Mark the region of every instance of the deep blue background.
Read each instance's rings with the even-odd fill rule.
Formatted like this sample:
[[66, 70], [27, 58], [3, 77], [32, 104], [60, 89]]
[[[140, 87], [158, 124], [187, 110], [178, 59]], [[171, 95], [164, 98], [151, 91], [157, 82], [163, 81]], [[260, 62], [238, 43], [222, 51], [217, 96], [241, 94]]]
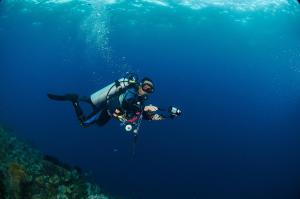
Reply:
[[[77, 165], [90, 172], [94, 179], [106, 191], [122, 198], [146, 199], [159, 198], [249, 199], [258, 198], [271, 199], [295, 199], [300, 198], [300, 29], [300, 8], [291, 3], [278, 10], [238, 11], [222, 8], [208, 8], [197, 10], [181, 7], [170, 8], [146, 4], [142, 7], [133, 7], [125, 3], [104, 6], [96, 4], [76, 3], [58, 4], [41, 4], [19, 3], [4, 0], [0, 5], [0, 121], [14, 129], [16, 134], [28, 141], [45, 153], [53, 155], [70, 164]], [[150, 77], [156, 82], [156, 91], [151, 98], [151, 103], [164, 107], [175, 104], [184, 110], [183, 117], [173, 121], [143, 122], [135, 160], [131, 156], [132, 137], [124, 132], [116, 121], [112, 121], [105, 127], [80, 128], [73, 112], [71, 104], [49, 101], [46, 96], [47, 92], [65, 93], [72, 92], [88, 95], [119, 77], [129, 70]]]

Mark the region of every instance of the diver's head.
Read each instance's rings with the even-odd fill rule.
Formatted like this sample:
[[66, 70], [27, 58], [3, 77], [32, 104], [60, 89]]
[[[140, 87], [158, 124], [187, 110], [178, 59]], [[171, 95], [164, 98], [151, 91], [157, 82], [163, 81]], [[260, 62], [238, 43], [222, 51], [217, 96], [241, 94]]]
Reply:
[[146, 78], [143, 78], [139, 86], [138, 91], [139, 95], [146, 95], [154, 92], [154, 85], [153, 81], [149, 78], [145, 77]]

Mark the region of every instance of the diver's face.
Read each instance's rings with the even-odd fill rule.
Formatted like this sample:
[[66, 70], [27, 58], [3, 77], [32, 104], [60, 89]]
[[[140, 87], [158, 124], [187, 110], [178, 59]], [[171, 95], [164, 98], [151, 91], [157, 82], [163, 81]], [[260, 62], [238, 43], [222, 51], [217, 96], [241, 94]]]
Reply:
[[151, 84], [149, 83], [144, 83], [140, 85], [138, 91], [139, 95], [142, 96], [147, 95], [153, 92], [154, 90]]

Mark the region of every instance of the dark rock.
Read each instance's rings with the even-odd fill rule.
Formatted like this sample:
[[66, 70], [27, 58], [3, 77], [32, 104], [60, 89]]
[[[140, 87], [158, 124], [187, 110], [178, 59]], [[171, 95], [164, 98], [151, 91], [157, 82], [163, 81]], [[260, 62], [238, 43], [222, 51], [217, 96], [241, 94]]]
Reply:
[[43, 159], [52, 163], [56, 165], [66, 169], [67, 170], [72, 170], [72, 167], [69, 165], [61, 161], [57, 158], [53, 156], [49, 155], [45, 155], [44, 154]]
[[2, 171], [0, 171], [0, 197], [1, 199], [5, 198], [6, 192], [4, 183], [5, 179], [5, 177]]

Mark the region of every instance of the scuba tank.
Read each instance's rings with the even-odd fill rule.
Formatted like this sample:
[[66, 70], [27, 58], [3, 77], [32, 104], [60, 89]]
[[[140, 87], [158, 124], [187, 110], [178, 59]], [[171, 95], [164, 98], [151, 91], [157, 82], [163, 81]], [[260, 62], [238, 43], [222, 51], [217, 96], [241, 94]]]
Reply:
[[102, 108], [107, 105], [107, 100], [115, 96], [119, 95], [123, 92], [129, 87], [133, 85], [137, 84], [137, 76], [131, 73], [127, 73], [125, 77], [121, 78], [99, 90], [92, 94], [91, 94], [90, 98], [92, 103], [97, 107]]

